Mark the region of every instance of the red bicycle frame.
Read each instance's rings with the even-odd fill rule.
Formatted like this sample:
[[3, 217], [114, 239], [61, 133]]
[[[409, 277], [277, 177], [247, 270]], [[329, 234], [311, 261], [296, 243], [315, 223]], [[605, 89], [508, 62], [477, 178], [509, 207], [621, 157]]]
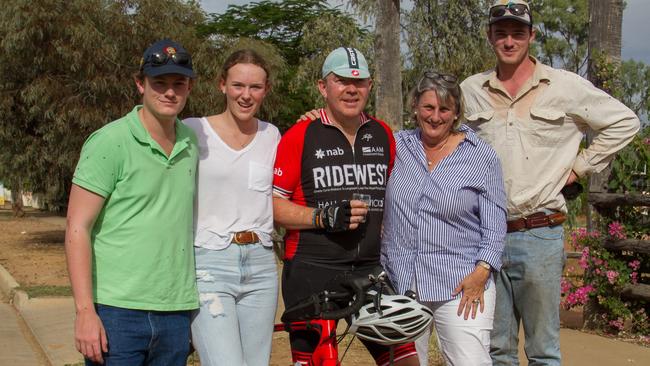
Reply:
[[341, 365], [338, 359], [338, 348], [336, 332], [336, 320], [313, 319], [311, 320], [288, 323], [275, 324], [274, 328], [274, 332], [285, 331], [289, 332], [294, 330], [299, 331], [315, 331], [319, 336], [319, 341], [312, 354], [303, 354], [292, 351], [292, 363], [307, 366], [339, 366]]

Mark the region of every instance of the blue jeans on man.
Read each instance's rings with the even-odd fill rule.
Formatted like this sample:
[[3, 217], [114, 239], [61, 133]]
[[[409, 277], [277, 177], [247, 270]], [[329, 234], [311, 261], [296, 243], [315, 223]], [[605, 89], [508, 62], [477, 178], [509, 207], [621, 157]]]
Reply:
[[[105, 329], [108, 340], [108, 352], [104, 354], [104, 366], [185, 366], [189, 355], [190, 341], [190, 327], [191, 311], [156, 311], [136, 310], [97, 304], [96, 309]], [[100, 365], [86, 359], [86, 366]]]
[[532, 228], [526, 231], [507, 233], [503, 256], [503, 266], [496, 279], [497, 298], [494, 317], [494, 326], [491, 336], [491, 355], [494, 365], [518, 365], [518, 338], [520, 321], [523, 325], [525, 338], [525, 350], [530, 366], [547, 365], [561, 365], [559, 337], [560, 323], [559, 319], [560, 283], [565, 260], [563, 234], [563, 226]]

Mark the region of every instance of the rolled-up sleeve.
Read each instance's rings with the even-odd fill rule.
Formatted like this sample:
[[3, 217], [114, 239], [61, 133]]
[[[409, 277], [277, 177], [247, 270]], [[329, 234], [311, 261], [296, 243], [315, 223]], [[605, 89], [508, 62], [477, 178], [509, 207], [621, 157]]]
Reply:
[[479, 207], [481, 239], [477, 259], [487, 262], [497, 271], [501, 269], [501, 257], [504, 247], [504, 242], [507, 228], [506, 219], [506, 199], [501, 167], [498, 159], [495, 155], [486, 172], [484, 190], [479, 196], [478, 201]]
[[626, 106], [618, 100], [592, 85], [588, 80], [570, 74], [577, 82], [584, 85], [580, 88], [572, 88], [577, 94], [574, 105], [570, 106], [567, 114], [574, 118], [578, 122], [582, 122], [589, 126], [595, 133], [594, 138], [589, 147], [579, 153], [572, 168], [575, 173], [580, 176], [603, 170], [613, 158], [615, 153], [628, 144], [639, 130], [640, 126], [639, 118]]

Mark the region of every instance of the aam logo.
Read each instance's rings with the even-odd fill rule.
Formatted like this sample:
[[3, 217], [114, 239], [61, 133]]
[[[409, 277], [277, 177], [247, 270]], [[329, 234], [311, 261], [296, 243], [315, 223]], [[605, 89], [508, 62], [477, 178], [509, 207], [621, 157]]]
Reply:
[[384, 147], [382, 146], [374, 146], [370, 147], [368, 146], [364, 146], [366, 147], [362, 147], [362, 154], [365, 156], [384, 156]]

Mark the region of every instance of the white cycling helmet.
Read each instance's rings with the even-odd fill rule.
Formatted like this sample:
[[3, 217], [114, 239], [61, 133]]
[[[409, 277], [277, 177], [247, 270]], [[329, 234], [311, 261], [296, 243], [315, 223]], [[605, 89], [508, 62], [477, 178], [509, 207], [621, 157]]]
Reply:
[[381, 316], [374, 303], [375, 291], [369, 291], [366, 296], [366, 304], [362, 306], [358, 313], [353, 315], [350, 327], [351, 333], [362, 339], [385, 345], [391, 345], [411, 342], [418, 338], [427, 328], [431, 323], [433, 315], [431, 310], [409, 297], [401, 295], [382, 295], [380, 300]]

